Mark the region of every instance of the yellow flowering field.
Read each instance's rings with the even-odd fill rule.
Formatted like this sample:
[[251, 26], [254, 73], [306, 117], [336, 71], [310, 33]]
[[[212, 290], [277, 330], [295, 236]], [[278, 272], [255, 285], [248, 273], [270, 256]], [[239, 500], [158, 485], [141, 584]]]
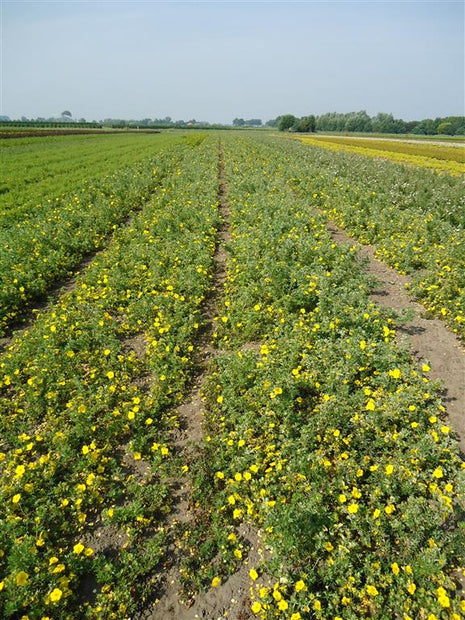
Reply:
[[[433, 293], [448, 309], [459, 286], [462, 244], [445, 243], [452, 230], [458, 242], [462, 237], [459, 179], [340, 153], [311, 149], [295, 141], [229, 132], [180, 141], [139, 166], [121, 171], [116, 228], [111, 218], [101, 225], [112, 231], [111, 239], [68, 289], [42, 310], [25, 331], [16, 333], [0, 355], [0, 608], [5, 618], [28, 620], [79, 618], [126, 620], [146, 616], [166, 587], [164, 570], [175, 547], [182, 601], [221, 591], [233, 574], [246, 574], [247, 588], [242, 610], [246, 618], [293, 620], [357, 620], [364, 618], [415, 620], [460, 620], [465, 614], [457, 582], [465, 567], [465, 466], [437, 384], [430, 380], [430, 362], [417, 363], [395, 340], [403, 318], [369, 300], [374, 284], [353, 248], [336, 245], [327, 229], [327, 215], [368, 237], [401, 269], [437, 284], [446, 259], [451, 290]], [[201, 368], [203, 436], [187, 453], [178, 448], [183, 419], [178, 412], [199, 376], [199, 359], [205, 358], [204, 333], [211, 334], [209, 365]], [[190, 518], [169, 526], [177, 507], [176, 486], [187, 486]], [[225, 253], [226, 275], [219, 288], [218, 244]], [[125, 220], [127, 197], [139, 196], [138, 210]], [[417, 257], [415, 235], [430, 234]], [[206, 301], [214, 296], [214, 313], [206, 312]], [[107, 202], [95, 204], [96, 218]]]
[[351, 152], [370, 157], [379, 157], [416, 166], [429, 168], [454, 175], [460, 175], [465, 173], [465, 148], [428, 144], [424, 144], [420, 141], [414, 144], [400, 140], [386, 140], [355, 138], [342, 138], [322, 136], [304, 136], [297, 138], [306, 144], [336, 151]]
[[224, 580], [243, 563], [251, 543], [243, 533], [245, 524], [262, 533], [269, 557], [250, 567], [251, 611], [256, 617], [265, 618], [461, 618], [465, 610], [455, 594], [454, 572], [463, 564], [464, 534], [457, 528], [464, 500], [463, 465], [436, 390], [428, 379], [429, 365], [418, 366], [394, 342], [397, 319], [368, 300], [370, 284], [351, 251], [334, 245], [325, 227], [324, 218], [295, 196], [283, 176], [290, 163], [282, 154], [249, 142], [230, 145], [226, 158], [232, 230], [231, 259], [216, 339], [223, 352], [213, 365], [207, 389], [207, 436], [195, 476], [200, 517], [198, 529], [188, 532], [184, 573], [186, 588], [206, 587]]
[[2, 515], [0, 541], [0, 605], [4, 617], [53, 618], [87, 617], [104, 618], [125, 618], [157, 583], [156, 567], [163, 552], [165, 536], [162, 523], [171, 506], [166, 481], [174, 465], [169, 435], [176, 423], [169, 408], [181, 400], [191, 370], [193, 345], [200, 320], [199, 308], [209, 288], [217, 222], [217, 143], [207, 148], [185, 146], [171, 154], [176, 165], [136, 218], [115, 234], [113, 242], [76, 281], [75, 290], [65, 294], [5, 351], [0, 361], [1, 493]]
[[399, 164], [366, 158], [355, 154], [303, 147], [296, 141], [281, 141], [280, 151], [287, 164], [283, 174], [295, 191], [351, 235], [363, 243], [374, 245], [377, 256], [399, 272], [412, 276], [411, 291], [426, 308], [428, 312], [445, 320], [453, 331], [465, 338], [465, 178], [435, 173], [425, 169], [416, 169]]
[[[149, 151], [145, 142], [129, 142], [133, 157], [127, 157], [125, 143], [112, 142], [111, 147], [117, 154], [112, 156], [105, 141], [95, 149], [100, 159], [94, 154], [89, 165], [94, 164], [91, 177], [70, 192], [69, 188], [75, 182], [72, 165], [75, 156], [80, 160], [80, 151], [74, 152], [72, 143], [68, 169], [63, 162], [61, 172], [54, 175], [53, 159], [61, 154], [46, 150], [34, 153], [36, 142], [32, 144], [33, 152], [50, 177], [44, 174], [49, 194], [40, 201], [40, 186], [37, 197], [31, 189], [34, 185], [34, 171], [29, 169], [23, 157], [7, 153], [6, 161], [14, 170], [25, 167], [28, 171], [27, 182], [18, 175], [18, 187], [24, 189], [17, 204], [12, 203], [6, 214], [0, 217], [0, 337], [14, 323], [27, 306], [45, 294], [58, 279], [66, 277], [85, 256], [103, 246], [108, 235], [133, 211], [141, 207], [175, 162], [171, 147], [183, 140], [170, 135], [159, 142], [157, 136], [148, 136], [152, 141]], [[162, 147], [169, 147], [170, 155], [164, 156]], [[68, 191], [58, 194], [63, 184]], [[92, 153], [94, 144], [87, 144]], [[9, 199], [14, 201], [15, 197], [8, 193]], [[83, 136], [97, 140], [101, 137]], [[14, 182], [7, 178], [7, 182], [15, 186]], [[195, 142], [195, 136], [189, 136], [190, 140]], [[84, 165], [83, 169], [89, 173], [89, 169]]]

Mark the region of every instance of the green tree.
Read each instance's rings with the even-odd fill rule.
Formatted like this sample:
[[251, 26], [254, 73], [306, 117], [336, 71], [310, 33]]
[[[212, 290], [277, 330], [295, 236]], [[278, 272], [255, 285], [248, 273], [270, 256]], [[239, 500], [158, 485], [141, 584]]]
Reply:
[[291, 114], [287, 114], [282, 116], [281, 117], [278, 124], [278, 130], [281, 131], [289, 131], [295, 124], [298, 119], [293, 115]]
[[314, 132], [316, 127], [316, 119], [314, 115], [303, 117], [296, 123], [295, 130], [298, 132], [303, 132], [305, 133]]

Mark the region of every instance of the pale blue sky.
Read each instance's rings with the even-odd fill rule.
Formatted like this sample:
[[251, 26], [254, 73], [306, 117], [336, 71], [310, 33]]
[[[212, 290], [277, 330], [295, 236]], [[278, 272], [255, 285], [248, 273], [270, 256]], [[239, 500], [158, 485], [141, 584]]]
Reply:
[[30, 117], [59, 115], [64, 109], [86, 119], [164, 117], [229, 122], [235, 117], [270, 119], [285, 113], [300, 115], [366, 109], [368, 113], [389, 112], [406, 120], [464, 114], [464, 6], [462, 2], [437, 1], [335, 2], [114, 2], [52, 2], [3, 0], [1, 114]]

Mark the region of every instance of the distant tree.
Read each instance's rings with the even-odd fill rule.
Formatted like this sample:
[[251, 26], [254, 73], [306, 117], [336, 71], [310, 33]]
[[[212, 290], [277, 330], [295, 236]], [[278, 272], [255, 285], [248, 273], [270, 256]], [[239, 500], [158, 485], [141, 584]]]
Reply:
[[425, 135], [434, 135], [436, 132], [435, 122], [431, 119], [425, 119], [420, 121], [413, 131], [414, 134]]
[[311, 115], [309, 116], [303, 117], [299, 120], [297, 122], [295, 126], [295, 131], [305, 133], [314, 132], [316, 127], [316, 120], [315, 116]]
[[63, 117], [67, 117], [65, 118], [71, 119], [72, 117], [72, 115], [70, 111], [66, 110], [61, 113], [62, 118]]
[[288, 131], [295, 125], [296, 121], [297, 120], [295, 116], [291, 114], [282, 115], [278, 123], [278, 130], [281, 131]]
[[236, 127], [241, 127], [245, 126], [245, 120], [242, 118], [235, 118], [233, 121], [233, 126]]
[[419, 121], [409, 121], [404, 123], [405, 125], [405, 132], [408, 133], [412, 133], [413, 131], [419, 123]]
[[454, 135], [453, 127], [452, 122], [444, 121], [446, 122], [442, 122], [438, 125], [437, 130], [438, 134]]
[[86, 123], [86, 119], [82, 117], [82, 118], [79, 119], [79, 122], [82, 123]]
[[248, 119], [250, 120], [245, 120], [245, 126], [249, 126], [250, 127], [255, 126], [255, 127], [263, 125], [262, 124], [262, 120], [260, 119]]
[[278, 124], [281, 117], [277, 117], [276, 119], [271, 119], [266, 122], [265, 125], [269, 127], [276, 127]]

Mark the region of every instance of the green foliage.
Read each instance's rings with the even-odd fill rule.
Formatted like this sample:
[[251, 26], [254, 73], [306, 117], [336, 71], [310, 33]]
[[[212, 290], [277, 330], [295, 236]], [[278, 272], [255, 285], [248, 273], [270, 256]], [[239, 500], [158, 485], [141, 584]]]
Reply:
[[[170, 439], [177, 423], [173, 409], [182, 399], [191, 373], [193, 344], [201, 318], [199, 310], [210, 286], [217, 225], [217, 142], [195, 148], [173, 149], [168, 173], [138, 216], [116, 233], [112, 243], [77, 280], [75, 289], [62, 296], [27, 332], [16, 338], [12, 347], [0, 358], [0, 414], [2, 474], [0, 480], [0, 495], [3, 517], [0, 527], [0, 606], [4, 617], [129, 618], [159, 583], [156, 569], [166, 550], [166, 532], [160, 527], [170, 507], [169, 480], [178, 469]], [[131, 343], [138, 339], [145, 343], [143, 352]]]
[[279, 117], [279, 121], [277, 126], [279, 131], [287, 131], [291, 129], [295, 124], [297, 120], [295, 116], [291, 114], [286, 114], [286, 115]]
[[[462, 610], [454, 581], [454, 570], [463, 563], [464, 535], [460, 522], [465, 500], [463, 472], [456, 442], [451, 436], [437, 390], [428, 380], [428, 366], [420, 370], [407, 352], [397, 347], [394, 334], [399, 321], [369, 301], [370, 282], [351, 249], [337, 246], [327, 231], [324, 218], [312, 209], [307, 198], [294, 195], [286, 175], [293, 168], [292, 149], [281, 151], [278, 145], [231, 142], [225, 156], [232, 224], [231, 259], [216, 339], [221, 352], [212, 366], [206, 390], [208, 436], [195, 470], [196, 500], [203, 510], [201, 531], [189, 530], [186, 540], [185, 576], [208, 587], [213, 573], [224, 579], [232, 569], [225, 560], [231, 539], [242, 554], [243, 532], [252, 531], [255, 548], [268, 549], [254, 565], [249, 561], [252, 610], [261, 618], [380, 618], [460, 615]], [[210, 544], [207, 554], [197, 545], [199, 537]]]

